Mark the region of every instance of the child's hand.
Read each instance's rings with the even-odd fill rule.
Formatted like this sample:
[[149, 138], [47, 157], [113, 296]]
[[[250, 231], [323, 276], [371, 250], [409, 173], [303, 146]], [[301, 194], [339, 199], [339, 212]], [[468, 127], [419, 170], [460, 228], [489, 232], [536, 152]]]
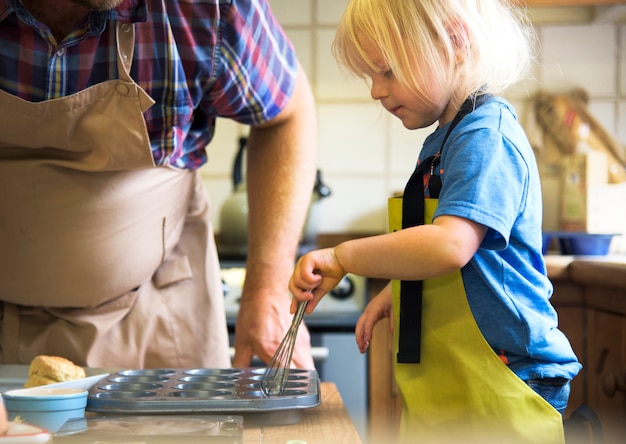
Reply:
[[375, 325], [379, 321], [385, 318], [389, 318], [390, 322], [390, 333], [393, 333], [392, 310], [391, 284], [388, 284], [383, 290], [368, 303], [363, 313], [359, 318], [356, 325], [355, 332], [356, 342], [361, 353], [365, 353], [370, 343]]
[[309, 300], [305, 313], [311, 313], [314, 309], [322, 297], [333, 289], [340, 281], [344, 277], [346, 273], [337, 260], [333, 248], [328, 248], [310, 252], [301, 257], [297, 263], [289, 283], [289, 288], [294, 297], [291, 306], [291, 313], [295, 312], [299, 300]]

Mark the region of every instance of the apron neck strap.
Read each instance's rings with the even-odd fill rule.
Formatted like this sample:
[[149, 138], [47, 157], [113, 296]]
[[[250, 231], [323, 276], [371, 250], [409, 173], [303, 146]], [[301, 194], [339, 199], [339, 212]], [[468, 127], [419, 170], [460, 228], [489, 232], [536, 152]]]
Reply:
[[481, 94], [481, 89], [468, 97], [461, 106], [451, 123], [446, 133], [439, 152], [436, 156], [441, 156], [441, 153], [449, 136], [454, 129], [463, 118], [475, 110], [493, 97], [493, 94]]
[[117, 65], [120, 79], [128, 82], [132, 82], [130, 74], [134, 53], [134, 40], [135, 42], [134, 25], [131, 23], [117, 21], [116, 26], [117, 52]]
[[[492, 97], [490, 94], [482, 94], [478, 91], [467, 98], [460, 108], [448, 129], [438, 153], [422, 161], [414, 171], [405, 188], [402, 203], [402, 229], [425, 224], [425, 193], [426, 181], [436, 178], [435, 183], [430, 183], [431, 197], [435, 191], [437, 198], [441, 184], [439, 176], [432, 174], [434, 167], [439, 164], [441, 153], [448, 137], [461, 120]], [[400, 310], [398, 351], [396, 358], [398, 363], [419, 364], [421, 357], [422, 294], [423, 281], [409, 281], [401, 280], [400, 285]], [[430, 174], [423, 174], [428, 169]]]

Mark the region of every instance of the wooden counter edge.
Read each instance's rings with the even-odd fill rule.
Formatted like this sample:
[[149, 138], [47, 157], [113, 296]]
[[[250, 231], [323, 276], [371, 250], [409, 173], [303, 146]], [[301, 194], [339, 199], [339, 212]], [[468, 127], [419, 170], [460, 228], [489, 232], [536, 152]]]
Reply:
[[580, 258], [576, 260], [570, 265], [569, 270], [570, 279], [575, 282], [582, 284], [619, 288], [626, 291], [626, 261], [624, 258], [608, 257], [599, 257], [597, 258]]
[[297, 424], [281, 426], [252, 426], [246, 427], [245, 418], [244, 423], [243, 444], [258, 444], [284, 444], [291, 440], [298, 440], [303, 441], [307, 444], [361, 444], [362, 442], [345, 406], [336, 385], [330, 382], [322, 382], [320, 386], [321, 396], [321, 402], [320, 406], [302, 411], [302, 418]]
[[590, 256], [575, 256], [548, 255], [544, 256], [547, 269], [547, 273], [549, 278], [554, 281], [561, 280], [566, 280], [576, 284], [610, 287], [626, 290], [626, 256], [622, 255]]

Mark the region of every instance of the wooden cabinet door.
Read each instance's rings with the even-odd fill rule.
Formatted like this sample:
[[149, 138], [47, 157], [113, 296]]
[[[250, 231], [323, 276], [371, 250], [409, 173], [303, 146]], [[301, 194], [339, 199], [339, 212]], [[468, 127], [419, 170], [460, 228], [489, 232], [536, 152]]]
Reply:
[[586, 396], [585, 390], [587, 383], [587, 367], [584, 363], [586, 360], [586, 356], [584, 334], [584, 324], [585, 310], [580, 307], [557, 306], [559, 321], [559, 328], [568, 338], [579, 361], [583, 363], [583, 369], [573, 380], [571, 384], [571, 391], [567, 409], [564, 415], [567, 418], [571, 412], [583, 403], [588, 403]]
[[586, 310], [584, 307], [584, 292], [581, 286], [558, 280], [553, 282], [554, 286], [554, 291], [551, 302], [557, 311], [559, 324], [558, 325], [559, 329], [567, 336], [578, 359], [583, 365], [583, 369], [574, 379], [571, 384], [571, 392], [567, 410], [564, 416], [568, 417], [573, 410], [584, 403], [588, 403], [586, 392], [587, 382], [587, 357], [585, 328], [586, 322]]
[[[395, 382], [393, 367], [393, 339], [390, 333], [389, 320], [384, 318], [375, 326], [368, 353], [369, 369], [369, 441], [373, 443], [384, 443], [397, 441], [402, 409], [401, 397]], [[379, 293], [387, 282], [383, 280], [371, 279], [369, 293], [373, 296]]]
[[626, 434], [626, 360], [626, 314], [616, 313], [593, 309], [589, 309], [587, 313], [587, 323], [588, 359], [586, 373], [588, 380], [588, 402], [599, 416], [603, 426], [606, 444], [622, 443]]

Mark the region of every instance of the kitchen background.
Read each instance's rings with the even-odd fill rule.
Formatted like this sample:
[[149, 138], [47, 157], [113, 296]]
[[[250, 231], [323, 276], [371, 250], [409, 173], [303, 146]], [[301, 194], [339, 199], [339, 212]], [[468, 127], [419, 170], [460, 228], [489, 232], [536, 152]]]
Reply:
[[[332, 190], [331, 198], [322, 200], [322, 217], [319, 223], [319, 233], [378, 233], [386, 231], [386, 199], [394, 192], [402, 189], [412, 170], [423, 140], [434, 128], [410, 131], [369, 97], [369, 90], [363, 80], [350, 76], [338, 68], [330, 50], [335, 29], [347, 0], [270, 0], [273, 11], [294, 44], [301, 62], [308, 76], [316, 99], [319, 130], [319, 165], [325, 182]], [[505, 95], [517, 109], [519, 118], [524, 126], [535, 127], [532, 113], [535, 92], [542, 89], [556, 95], [578, 87], [584, 89], [589, 96], [588, 109], [605, 129], [622, 143], [626, 142], [626, 25], [619, 23], [620, 5], [608, 10], [614, 13], [594, 17], [590, 8], [531, 8], [529, 12], [539, 37], [539, 51], [532, 78], [510, 89]], [[247, 132], [246, 127], [221, 119], [217, 124], [216, 135], [208, 150], [209, 162], [201, 171], [212, 197], [213, 207], [219, 209], [224, 201], [232, 192], [231, 172], [239, 137]], [[220, 233], [219, 211], [214, 211], [215, 232]]]

